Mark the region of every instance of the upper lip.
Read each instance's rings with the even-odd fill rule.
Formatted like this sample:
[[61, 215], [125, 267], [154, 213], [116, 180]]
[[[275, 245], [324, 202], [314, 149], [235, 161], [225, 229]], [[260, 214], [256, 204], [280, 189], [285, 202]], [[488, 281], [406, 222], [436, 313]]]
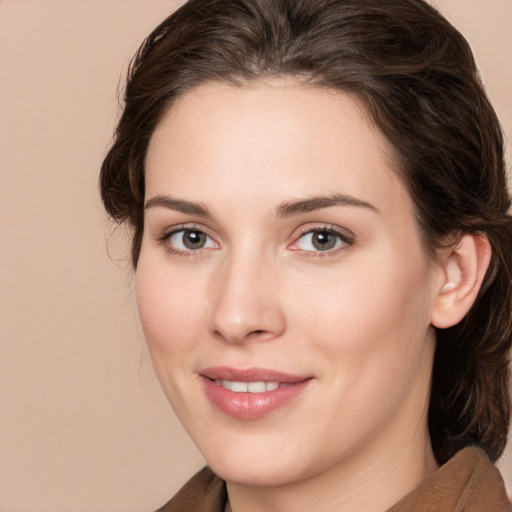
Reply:
[[259, 368], [252, 368], [242, 369], [220, 366], [216, 367], [211, 367], [201, 370], [199, 374], [211, 380], [226, 380], [238, 382], [254, 382], [263, 381], [268, 382], [295, 383], [307, 380], [312, 377], [300, 375], [295, 375], [271, 369]]

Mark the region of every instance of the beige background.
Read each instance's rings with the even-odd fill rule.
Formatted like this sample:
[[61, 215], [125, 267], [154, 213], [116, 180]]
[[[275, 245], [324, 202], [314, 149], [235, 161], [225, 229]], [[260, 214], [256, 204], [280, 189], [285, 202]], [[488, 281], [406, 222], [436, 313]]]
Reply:
[[[136, 319], [122, 230], [112, 234], [99, 203], [97, 188], [98, 169], [119, 111], [115, 90], [130, 57], [149, 30], [168, 13], [177, 2], [158, 0], [0, 0], [0, 455], [0, 511], [6, 512], [150, 512], [167, 499], [203, 461], [173, 416], [155, 381]], [[512, 130], [512, 0], [438, 0], [438, 5], [472, 43], [487, 87], [510, 138]], [[502, 461], [503, 471], [512, 490], [512, 455]], [[107, 246], [113, 261], [107, 258]]]

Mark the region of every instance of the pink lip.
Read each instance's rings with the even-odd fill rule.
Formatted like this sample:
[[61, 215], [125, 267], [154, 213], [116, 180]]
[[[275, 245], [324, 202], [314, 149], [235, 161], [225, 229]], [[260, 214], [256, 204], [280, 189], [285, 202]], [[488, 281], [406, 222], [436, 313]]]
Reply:
[[[253, 420], [261, 418], [281, 407], [300, 395], [313, 379], [310, 377], [293, 375], [268, 369], [255, 368], [245, 369], [237, 369], [226, 367], [213, 367], [202, 370], [200, 373], [206, 394], [210, 401], [226, 414], [235, 418], [247, 420]], [[214, 382], [215, 379], [239, 382], [256, 382], [260, 381], [271, 382], [278, 382], [286, 385], [273, 390], [260, 393], [240, 392], [233, 392]]]

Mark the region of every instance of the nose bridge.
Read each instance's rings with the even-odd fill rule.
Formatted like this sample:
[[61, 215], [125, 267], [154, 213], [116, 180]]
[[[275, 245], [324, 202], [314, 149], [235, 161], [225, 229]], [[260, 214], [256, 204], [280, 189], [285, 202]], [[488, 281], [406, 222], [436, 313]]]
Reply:
[[280, 335], [284, 329], [284, 316], [281, 310], [278, 294], [276, 264], [261, 252], [240, 248], [229, 252], [219, 265], [211, 291], [211, 322], [210, 329], [216, 334], [228, 341], [233, 343], [246, 341], [250, 338], [268, 339]]

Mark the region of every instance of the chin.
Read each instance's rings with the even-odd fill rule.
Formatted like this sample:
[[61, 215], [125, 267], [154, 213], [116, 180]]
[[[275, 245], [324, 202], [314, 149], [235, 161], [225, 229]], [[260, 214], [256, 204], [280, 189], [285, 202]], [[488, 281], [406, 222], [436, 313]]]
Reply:
[[245, 461], [243, 457], [239, 457], [235, 463], [233, 460], [225, 461], [212, 461], [209, 465], [213, 472], [227, 482], [242, 486], [257, 487], [276, 487], [288, 484], [295, 479], [293, 474], [291, 468], [281, 462], [277, 466], [271, 462], [263, 461], [259, 464], [253, 464]]
[[227, 446], [228, 442], [217, 446], [223, 446], [221, 453], [214, 450], [203, 451], [206, 461], [213, 472], [226, 481], [240, 485], [251, 486], [279, 486], [294, 481], [300, 471], [297, 461], [297, 455], [301, 450], [294, 451], [296, 456], [292, 457], [287, 455], [285, 449], [276, 449], [275, 446], [270, 446], [266, 449], [255, 447], [248, 449], [250, 442], [248, 441], [240, 446]]

